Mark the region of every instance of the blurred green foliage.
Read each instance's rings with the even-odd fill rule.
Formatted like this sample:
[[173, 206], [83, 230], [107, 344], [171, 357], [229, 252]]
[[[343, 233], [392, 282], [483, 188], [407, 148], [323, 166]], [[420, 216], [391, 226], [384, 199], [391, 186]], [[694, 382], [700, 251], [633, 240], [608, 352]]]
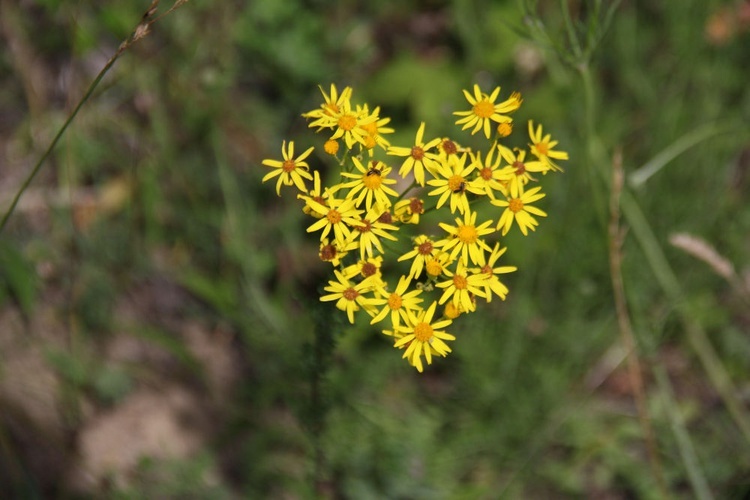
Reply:
[[[113, 410], [140, 387], [175, 381], [199, 388], [210, 402], [208, 371], [192, 351], [183, 333], [192, 322], [234, 332], [239, 376], [224, 403], [206, 403], [212, 422], [200, 454], [175, 460], [144, 458], [126, 485], [113, 482], [91, 496], [110, 493], [116, 498], [575, 498], [660, 498], [624, 368], [607, 363], [620, 344], [612, 297], [606, 231], [608, 196], [592, 179], [584, 97], [579, 75], [552, 48], [521, 36], [533, 22], [543, 22], [552, 40], [568, 45], [560, 5], [568, 5], [581, 33], [597, 2], [533, 2], [537, 17], [524, 17], [518, 4], [483, 0], [410, 0], [373, 2], [302, 0], [240, 2], [193, 0], [152, 26], [152, 32], [126, 52], [86, 106], [33, 186], [62, 194], [42, 218], [20, 210], [0, 237], [0, 305], [30, 316], [53, 309], [66, 326], [57, 339], [28, 325], [24, 331], [45, 348], [45, 361], [61, 380], [66, 404]], [[456, 133], [451, 112], [464, 104], [461, 90], [476, 83], [524, 93], [521, 123], [537, 115], [571, 157], [565, 174], [549, 184], [541, 230], [524, 239], [509, 235], [506, 262], [520, 269], [509, 277], [510, 297], [456, 323], [454, 353], [418, 375], [385, 340], [364, 323], [349, 327], [332, 306], [316, 300], [327, 278], [297, 201], [260, 184], [263, 158], [277, 157], [282, 139], [319, 146], [321, 142], [298, 115], [319, 105], [319, 86], [353, 84], [355, 95], [394, 119], [395, 142], [410, 142], [421, 120], [427, 122], [430, 136]], [[686, 232], [707, 240], [741, 272], [750, 266], [748, 27], [739, 24], [722, 40], [707, 35], [723, 9], [742, 9], [743, 2], [672, 0], [657, 3], [622, 1], [590, 63], [594, 81], [595, 131], [608, 159], [619, 146], [628, 176], [687, 135], [708, 126], [712, 131], [632, 191], [680, 281], [687, 307], [706, 332], [736, 387], [738, 404], [747, 407], [750, 344], [747, 300], [702, 262], [667, 244], [671, 233]], [[675, 497], [699, 496], [667, 406], [681, 415], [697, 457], [698, 474], [717, 498], [743, 498], [750, 494], [750, 446], [718, 397], [684, 332], [677, 305], [664, 294], [633, 237], [625, 240], [623, 276], [645, 370], [647, 398], [668, 491]], [[139, 20], [148, 3], [38, 0], [10, 8], [24, 21], [4, 37], [20, 37], [39, 59], [21, 60], [8, 49], [0, 51], [0, 134], [9, 168], [1, 167], [3, 203], [94, 76]], [[0, 423], [3, 462], [16, 463], [25, 474], [0, 476], [11, 492], [33, 496], [64, 491], [27, 463], [10, 424]], [[122, 336], [137, 338], [175, 363], [149, 366], [108, 359], [107, 345]], [[40, 69], [51, 77], [38, 96], [28, 94], [23, 78]], [[657, 366], [669, 373], [677, 396], [671, 401], [650, 371]], [[85, 423], [86, 413], [75, 410], [68, 422], [71, 437]], [[94, 193], [96, 206], [80, 206], [75, 193]], [[125, 298], [137, 305], [123, 316]]]

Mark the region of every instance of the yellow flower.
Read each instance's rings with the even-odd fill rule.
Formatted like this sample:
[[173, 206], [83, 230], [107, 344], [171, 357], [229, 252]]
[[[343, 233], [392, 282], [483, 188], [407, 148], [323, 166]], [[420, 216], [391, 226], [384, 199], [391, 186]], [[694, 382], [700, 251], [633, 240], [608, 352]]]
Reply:
[[507, 191], [505, 187], [505, 183], [510, 180], [511, 174], [507, 172], [503, 173], [499, 168], [502, 159], [501, 155], [493, 156], [496, 149], [496, 144], [493, 144], [483, 162], [481, 156], [481, 152], [472, 155], [472, 163], [478, 172], [474, 184], [478, 188], [483, 189], [484, 193], [490, 197], [494, 197], [494, 192], [498, 191], [504, 195]]
[[372, 290], [372, 279], [368, 278], [357, 284], [353, 284], [339, 270], [334, 270], [337, 281], [329, 280], [329, 286], [324, 287], [325, 291], [332, 292], [331, 294], [322, 296], [320, 300], [325, 302], [336, 300], [336, 307], [341, 310], [346, 312], [350, 323], [354, 324], [354, 312], [359, 311], [361, 307], [367, 310], [372, 310], [372, 298], [366, 297], [364, 294]]
[[512, 119], [502, 113], [510, 113], [518, 109], [522, 101], [520, 95], [515, 92], [505, 101], [496, 105], [495, 102], [500, 92], [500, 87], [496, 87], [490, 95], [482, 93], [479, 86], [476, 83], [473, 88], [474, 92], [473, 97], [466, 89], [463, 92], [468, 102], [472, 105], [472, 109], [468, 111], [461, 111], [452, 113], [455, 115], [464, 117], [456, 121], [456, 125], [463, 125], [462, 131], [473, 126], [472, 135], [482, 129], [487, 139], [490, 139], [490, 125], [492, 121], [499, 123], [504, 123], [511, 122]]
[[562, 172], [564, 170], [551, 160], [553, 159], [560, 160], [568, 160], [568, 153], [563, 151], [556, 151], [552, 149], [558, 144], [558, 141], [553, 141], [550, 134], [542, 135], [542, 125], [539, 125], [534, 131], [533, 122], [529, 120], [528, 127], [529, 135], [532, 142], [529, 146], [532, 153], [538, 158], [550, 166], [551, 169]]
[[312, 180], [312, 175], [305, 169], [309, 169], [309, 165], [304, 161], [311, 153], [315, 147], [311, 147], [295, 159], [294, 156], [294, 144], [291, 140], [287, 149], [285, 140], [282, 145], [282, 151], [283, 161], [268, 159], [263, 159], [262, 164], [275, 169], [262, 177], [262, 183], [274, 177], [279, 176], [276, 186], [277, 195], [280, 195], [280, 188], [282, 184], [288, 186], [295, 185], [302, 192], [308, 192], [302, 178]]
[[474, 180], [470, 180], [469, 176], [475, 168], [475, 164], [471, 163], [467, 166], [465, 166], [467, 155], [463, 154], [459, 157], [454, 155], [449, 158], [448, 162], [442, 164], [436, 173], [436, 179], [430, 180], [427, 183], [438, 188], [428, 192], [428, 196], [439, 196], [436, 206], [438, 210], [449, 198], [451, 212], [455, 213], [456, 209], [463, 214], [469, 211], [469, 202], [466, 194], [467, 191], [477, 194], [485, 194], [484, 190], [475, 184]]
[[349, 226], [355, 226], [359, 224], [359, 216], [363, 211], [355, 209], [354, 200], [344, 199], [340, 199], [332, 197], [327, 200], [327, 206], [320, 203], [312, 199], [307, 199], [307, 203], [313, 210], [326, 215], [307, 228], [307, 232], [313, 232], [323, 228], [321, 236], [321, 242], [333, 230], [336, 241], [342, 244], [350, 239], [351, 231]]
[[387, 154], [406, 158], [399, 170], [399, 175], [404, 178], [413, 170], [415, 180], [420, 186], [424, 186], [425, 182], [424, 170], [426, 169], [431, 173], [439, 167], [434, 154], [428, 152], [442, 141], [438, 137], [424, 144], [423, 139], [425, 124], [426, 123], [422, 122], [417, 132], [414, 145], [410, 148], [404, 147], [392, 147], [388, 148]]
[[302, 116], [308, 119], [314, 119], [316, 120], [309, 124], [309, 128], [318, 127], [318, 132], [324, 128], [333, 128], [334, 124], [333, 117], [339, 113], [346, 103], [348, 107], [352, 93], [352, 88], [347, 86], [343, 90], [339, 96], [336, 85], [331, 84], [330, 89], [330, 95], [326, 94], [321, 85], [319, 88], [324, 98], [325, 103], [321, 104], [320, 108], [303, 114]]
[[327, 262], [331, 262], [333, 266], [337, 267], [348, 252], [356, 248], [356, 244], [345, 242], [339, 242], [335, 240], [331, 241], [327, 238], [325, 238], [320, 242], [319, 256], [322, 261]]
[[546, 217], [546, 213], [530, 204], [544, 197], [546, 195], [540, 192], [542, 187], [536, 187], [524, 192], [523, 187], [518, 184], [511, 184], [510, 195], [507, 200], [492, 200], [491, 203], [497, 206], [506, 207], [498, 222], [497, 227], [498, 231], [502, 226], [502, 236], [506, 235], [515, 220], [524, 236], [528, 234], [528, 229], [534, 231], [539, 222], [531, 214], [541, 217]]
[[[515, 148], [513, 150], [498, 144], [501, 157], [509, 164], [500, 171], [500, 174], [511, 181], [511, 183], [520, 183], [524, 186], [534, 179], [529, 172], [540, 172], [545, 173], [551, 168], [548, 164], [541, 161], [525, 161], [526, 151]], [[507, 190], [504, 194], [507, 196]]]
[[[327, 200], [333, 193], [328, 187], [323, 193], [321, 186], [321, 181], [319, 172], [317, 170], [313, 172], [313, 188], [308, 191], [306, 195], [298, 194], [296, 198], [305, 200], [305, 204], [302, 209], [305, 214], [310, 215], [316, 218], [320, 218], [324, 217], [328, 210], [327, 205]], [[308, 200], [312, 200], [325, 207], [326, 207], [326, 211], [321, 213], [315, 210], [309, 205]]]
[[455, 218], [456, 226], [451, 226], [444, 223], [438, 223], [449, 234], [451, 238], [442, 240], [438, 243], [444, 251], [448, 251], [452, 249], [450, 258], [455, 259], [460, 252], [461, 254], [461, 259], [465, 265], [468, 265], [469, 259], [474, 263], [480, 265], [484, 265], [485, 261], [484, 251], [492, 251], [480, 237], [495, 232], [491, 227], [493, 221], [489, 220], [484, 222], [480, 225], [476, 227], [477, 212], [467, 211], [464, 215], [463, 223], [459, 218]]
[[351, 234], [351, 241], [356, 241], [358, 236], [358, 245], [360, 249], [361, 258], [365, 260], [365, 255], [372, 257], [375, 248], [382, 254], [384, 251], [379, 238], [384, 238], [395, 242], [398, 239], [387, 231], [397, 231], [398, 227], [379, 221], [383, 211], [380, 205], [374, 205], [368, 212], [365, 217], [359, 220], [359, 224], [355, 227]]
[[396, 179], [388, 179], [387, 175], [391, 172], [391, 168], [386, 166], [381, 162], [374, 160], [370, 161], [369, 168], [365, 168], [358, 158], [353, 157], [352, 160], [355, 167], [359, 173], [342, 172], [341, 175], [356, 180], [341, 184], [341, 187], [350, 189], [346, 197], [353, 200], [357, 194], [356, 201], [357, 206], [361, 205], [362, 201], [365, 201], [365, 205], [368, 210], [376, 203], [385, 208], [391, 207], [392, 203], [389, 196], [397, 197], [399, 194], [387, 185], [396, 183]]
[[432, 322], [436, 306], [434, 300], [427, 310], [422, 310], [417, 314], [408, 310], [408, 321], [406, 326], [398, 329], [404, 335], [395, 342], [394, 347], [407, 346], [403, 356], [420, 372], [424, 371], [421, 356], [424, 355], [427, 364], [431, 364], [433, 353], [444, 357], [452, 350], [444, 341], [449, 340], [455, 340], [454, 336], [441, 330], [451, 324], [452, 320], [448, 319]]
[[425, 213], [424, 202], [422, 199], [415, 197], [411, 197], [411, 198], [399, 201], [394, 205], [394, 215], [399, 222], [410, 224], [419, 224], [420, 216]]
[[398, 284], [395, 290], [389, 293], [383, 286], [376, 291], [383, 298], [379, 299], [373, 299], [373, 304], [381, 305], [385, 306], [371, 319], [371, 324], [377, 323], [385, 319], [389, 312], [392, 326], [395, 330], [399, 329], [401, 317], [408, 322], [407, 310], [418, 310], [423, 299], [418, 297], [423, 291], [418, 289], [406, 292], [412, 278], [405, 276], [401, 276]]
[[426, 258], [431, 257], [435, 251], [436, 252], [435, 244], [427, 235], [419, 235], [413, 239], [414, 245], [414, 249], [398, 258], [399, 262], [410, 259], [414, 259], [411, 266], [409, 276], [414, 279], [420, 275], [425, 263]]
[[518, 269], [514, 266], [507, 266], [493, 267], [498, 259], [505, 253], [506, 248], [500, 248], [500, 244], [497, 242], [489, 257], [486, 265], [480, 268], [470, 270], [475, 273], [483, 273], [487, 279], [482, 283], [488, 304], [491, 301], [493, 292], [504, 301], [509, 290], [499, 279], [497, 275], [513, 272]]
[[390, 142], [382, 134], [392, 134], [395, 129], [386, 126], [392, 119], [388, 117], [379, 118], [380, 107], [375, 107], [372, 114], [377, 118], [373, 121], [369, 121], [362, 125], [362, 129], [367, 133], [364, 144], [365, 148], [368, 150], [371, 157], [373, 153], [373, 150], [376, 145], [386, 149], [390, 146]]
[[370, 257], [359, 261], [346, 267], [342, 270], [342, 274], [348, 279], [354, 279], [355, 277], [359, 277], [363, 279], [372, 278], [372, 283], [371, 284], [374, 290], [385, 285], [381, 270], [383, 262], [383, 256], [378, 256], [376, 257]]
[[473, 311], [477, 308], [472, 300], [472, 295], [486, 297], [483, 287], [484, 283], [487, 279], [486, 274], [473, 274], [469, 275], [463, 263], [459, 261], [455, 274], [445, 269], [446, 273], [450, 279], [442, 282], [438, 282], [436, 286], [445, 290], [439, 300], [439, 304], [444, 304], [449, 298], [456, 305], [461, 312]]
[[369, 114], [366, 108], [358, 108], [352, 111], [350, 102], [344, 102], [337, 113], [335, 113], [330, 117], [321, 118], [326, 124], [330, 124], [330, 127], [336, 129], [328, 140], [335, 140], [343, 137], [344, 142], [348, 149], [352, 149], [354, 144], [358, 143], [365, 147], [367, 143], [367, 131], [365, 127], [378, 120], [378, 116]]
[[426, 273], [429, 277], [436, 278], [442, 275], [446, 272], [447, 268], [453, 261], [449, 253], [440, 251], [438, 251], [431, 257], [426, 257], [424, 266]]

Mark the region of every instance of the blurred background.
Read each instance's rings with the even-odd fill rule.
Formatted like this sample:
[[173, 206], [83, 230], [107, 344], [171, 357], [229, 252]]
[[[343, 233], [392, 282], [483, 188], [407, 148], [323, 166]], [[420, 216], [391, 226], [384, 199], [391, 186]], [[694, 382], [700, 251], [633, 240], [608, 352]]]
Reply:
[[[152, 25], [150, 33], [127, 49], [99, 84], [24, 194], [0, 236], [0, 489], [6, 498], [671, 498], [749, 498], [750, 477], [750, 2], [723, 0], [504, 2], [484, 0], [385, 0], [377, 2], [304, 0], [190, 1]], [[308, 222], [290, 191], [277, 198], [272, 185], [261, 185], [263, 158], [278, 158], [282, 140], [295, 140], [299, 152], [322, 143], [299, 114], [317, 108], [330, 83], [354, 86], [354, 100], [379, 106], [396, 130], [391, 143], [410, 145], [420, 121], [428, 122], [429, 135], [457, 135], [452, 111], [468, 108], [460, 91], [475, 84], [524, 94], [520, 122], [539, 120], [570, 155], [565, 174], [545, 183], [547, 217], [527, 239], [510, 234], [504, 263], [520, 269], [505, 278], [511, 294], [454, 323], [454, 352], [419, 374], [366, 321], [350, 327], [339, 310], [317, 301], [330, 269], [317, 260], [317, 237], [304, 232]], [[149, 9], [148, 1], [0, 0], [0, 211], [4, 215], [22, 184], [95, 77]], [[608, 234], [611, 168], [619, 150], [624, 171], [622, 277], [643, 383], [627, 367], [628, 345], [615, 312]], [[316, 150], [312, 167], [327, 168]]]

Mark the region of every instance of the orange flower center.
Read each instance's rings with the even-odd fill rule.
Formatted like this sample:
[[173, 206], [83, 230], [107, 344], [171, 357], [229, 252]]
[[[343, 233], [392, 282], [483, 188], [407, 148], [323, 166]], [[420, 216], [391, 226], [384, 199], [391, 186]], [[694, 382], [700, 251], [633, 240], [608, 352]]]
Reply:
[[465, 181], [463, 177], [459, 175], [455, 175], [450, 177], [448, 181], [448, 186], [451, 191], [455, 193], [459, 193], [465, 191], [466, 185]]
[[476, 116], [483, 119], [487, 119], [491, 117], [494, 113], [494, 104], [485, 98], [484, 100], [478, 101], [473, 107], [473, 111]]
[[329, 140], [324, 143], [324, 150], [327, 154], [332, 155], [334, 155], [338, 152], [339, 148], [339, 143], [335, 140]]
[[466, 244], [473, 244], [477, 241], [479, 236], [476, 228], [472, 225], [463, 225], [458, 227], [457, 236], [460, 241]]
[[363, 177], [363, 183], [365, 187], [371, 190], [376, 190], [380, 188], [382, 181], [381, 175], [373, 174], [369, 175], [365, 174]]
[[415, 337], [418, 341], [425, 342], [429, 342], [433, 335], [433, 329], [431, 325], [427, 323], [421, 322], [415, 326], [414, 333]]
[[456, 274], [453, 278], [453, 282], [455, 287], [459, 290], [463, 290], [467, 288], [468, 284], [466, 277]]
[[481, 272], [482, 272], [491, 276], [493, 275], [493, 270], [491, 266], [490, 265], [486, 265], [481, 268]]
[[548, 147], [547, 143], [542, 142], [540, 143], [535, 144], [536, 148], [537, 151], [540, 156], [546, 156], [548, 153]]
[[512, 124], [510, 123], [500, 123], [497, 127], [497, 131], [499, 136], [502, 137], [508, 137], [512, 132]]
[[357, 120], [355, 116], [350, 114], [345, 114], [340, 117], [338, 121], [338, 125], [342, 130], [346, 131], [350, 131], [355, 128], [357, 124]]
[[418, 161], [422, 160], [425, 154], [424, 149], [418, 146], [414, 146], [411, 150], [411, 156], [414, 160]]
[[340, 213], [334, 209], [330, 209], [326, 216], [330, 224], [337, 224], [341, 222], [342, 218]]
[[330, 262], [336, 258], [337, 251], [334, 245], [330, 244], [322, 247], [319, 254], [322, 261]]
[[518, 177], [522, 175], [526, 172], [524, 163], [519, 161], [515, 161], [512, 166], [515, 168], [515, 173]]
[[292, 160], [285, 160], [282, 165], [282, 170], [287, 173], [292, 172], [296, 167], [295, 162]]
[[522, 211], [524, 206], [523, 201], [519, 198], [514, 198], [509, 201], [509, 208], [512, 212], [516, 213]]
[[388, 306], [393, 310], [397, 310], [401, 308], [402, 306], [402, 297], [398, 294], [394, 292], [389, 296], [388, 301]]
[[377, 123], [373, 121], [373, 122], [368, 123], [361, 126], [362, 129], [366, 131], [369, 135], [376, 136], [378, 132], [378, 128]]
[[359, 296], [359, 294], [355, 289], [351, 287], [343, 291], [342, 295], [346, 300], [353, 301]]
[[484, 167], [480, 172], [480, 177], [486, 181], [488, 181], [492, 179], [492, 169], [488, 167]]

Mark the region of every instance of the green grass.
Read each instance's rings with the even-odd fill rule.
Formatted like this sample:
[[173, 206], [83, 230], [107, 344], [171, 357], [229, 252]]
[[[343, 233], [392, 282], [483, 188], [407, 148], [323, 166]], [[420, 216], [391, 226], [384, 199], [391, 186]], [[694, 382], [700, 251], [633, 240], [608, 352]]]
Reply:
[[[747, 151], [750, 117], [746, 25], [718, 44], [704, 34], [718, 12], [735, 4], [715, 1], [622, 2], [608, 19], [609, 2], [540, 2], [537, 7], [486, 1], [374, 2], [213, 2], [193, 0], [153, 24], [151, 33], [127, 49], [82, 107], [0, 231], [0, 401], [8, 410], [0, 425], [0, 482], [16, 496], [72, 495], [144, 498], [151, 496], [331, 498], [743, 498], [749, 494], [750, 442], [747, 397], [750, 350], [748, 298], [705, 264], [668, 243], [671, 234], [685, 232], [706, 240], [741, 273], [747, 273], [750, 220]], [[408, 143], [422, 120], [434, 135], [454, 133], [452, 111], [464, 105], [460, 90], [474, 84], [523, 92], [522, 122], [536, 116], [571, 155], [564, 174], [547, 183], [542, 208], [550, 214], [532, 237], [509, 237], [505, 262], [520, 269], [507, 277], [511, 295], [455, 322], [454, 353], [417, 374], [366, 321], [351, 327], [333, 305], [317, 301], [328, 276], [297, 200], [261, 183], [263, 158], [277, 157], [282, 140], [294, 140], [299, 152], [320, 141], [299, 115], [318, 106], [318, 85], [354, 85], [355, 95], [393, 118], [397, 141]], [[4, 212], [70, 112], [149, 5], [47, 2], [1, 7], [2, 19], [22, 19], [2, 33], [38, 57], [22, 58], [7, 45], [0, 52], [0, 209]], [[115, 411], [146, 387], [168, 391], [178, 385], [199, 397], [183, 424], [203, 437], [195, 451], [175, 457], [143, 457], [127, 478], [78, 488], [71, 473], [43, 467], [29, 450], [55, 448], [76, 467], [80, 441], [97, 417]], [[626, 181], [622, 199], [623, 281], [645, 383], [645, 398], [659, 463], [650, 461], [626, 365], [608, 363], [621, 345], [610, 274], [607, 231], [612, 155], [621, 150]], [[17, 391], [25, 387], [12, 359], [38, 352], [55, 383], [45, 386], [58, 409], [43, 420]], [[189, 333], [197, 330], [232, 363], [215, 363]], [[49, 75], [33, 95], [23, 83], [41, 71]], [[228, 379], [213, 378], [222, 365], [233, 375]]]

